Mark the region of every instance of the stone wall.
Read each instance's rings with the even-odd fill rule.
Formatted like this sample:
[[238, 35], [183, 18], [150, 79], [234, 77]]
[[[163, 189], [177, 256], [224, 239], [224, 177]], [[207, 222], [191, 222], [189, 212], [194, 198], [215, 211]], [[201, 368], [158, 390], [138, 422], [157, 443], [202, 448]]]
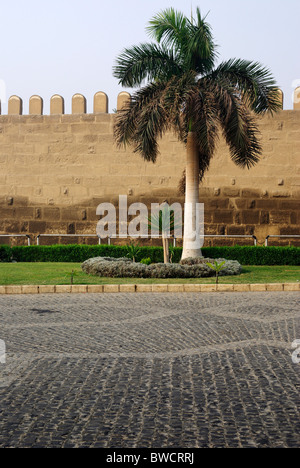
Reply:
[[[43, 101], [38, 95], [30, 99], [29, 115], [22, 115], [22, 101], [16, 95], [9, 99], [8, 115], [0, 116], [0, 234], [30, 234], [34, 244], [37, 234], [95, 234], [97, 221], [96, 208], [100, 202], [111, 202], [117, 204], [119, 195], [127, 195], [129, 204], [136, 201], [148, 203], [166, 200], [184, 202], [183, 197], [178, 195], [178, 185], [185, 163], [185, 147], [171, 134], [166, 134], [160, 143], [160, 154], [156, 164], [145, 162], [130, 150], [116, 149], [113, 137], [114, 114], [108, 114], [107, 96], [103, 93], [96, 93], [94, 101], [94, 114], [86, 114], [86, 99], [78, 93], [73, 98], [71, 115], [64, 115], [64, 99], [56, 94], [51, 100], [50, 115], [43, 115]], [[217, 152], [200, 188], [200, 197], [205, 206], [205, 231], [207, 235], [255, 235], [261, 245], [267, 235], [300, 235], [300, 119], [298, 89], [295, 93], [295, 110], [280, 112], [273, 117], [263, 117], [259, 122], [262, 137], [263, 155], [258, 165], [250, 170], [238, 169], [231, 160], [224, 141], [220, 140]], [[207, 236], [205, 245], [218, 244], [253, 243], [252, 239], [219, 239]], [[41, 239], [41, 243], [66, 242], [77, 242], [77, 238], [64, 238], [51, 237]], [[300, 245], [296, 238], [274, 239], [270, 243]], [[130, 97], [127, 93], [119, 93], [118, 108]], [[95, 239], [83, 238], [79, 241], [95, 243]], [[0, 237], [0, 242], [5, 243], [8, 239]]]

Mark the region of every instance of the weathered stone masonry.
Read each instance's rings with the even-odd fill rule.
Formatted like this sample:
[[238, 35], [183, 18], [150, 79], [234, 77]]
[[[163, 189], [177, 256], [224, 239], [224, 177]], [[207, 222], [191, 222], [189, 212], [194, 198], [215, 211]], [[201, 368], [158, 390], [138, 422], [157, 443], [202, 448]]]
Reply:
[[[178, 195], [178, 185], [185, 163], [185, 147], [171, 134], [166, 134], [160, 144], [160, 154], [156, 164], [144, 162], [139, 155], [133, 153], [130, 149], [117, 149], [113, 137], [114, 114], [108, 114], [107, 96], [103, 93], [96, 93], [94, 100], [94, 114], [86, 114], [86, 99], [78, 93], [72, 99], [72, 115], [64, 115], [64, 99], [56, 94], [50, 101], [50, 115], [43, 115], [43, 100], [38, 96], [32, 96], [29, 105], [29, 115], [22, 115], [22, 100], [16, 96], [9, 98], [8, 115], [0, 116], [0, 234], [30, 234], [33, 240], [39, 234], [94, 234], [97, 221], [96, 208], [101, 201], [117, 203], [119, 195], [128, 195], [128, 203], [140, 201], [148, 204], [165, 200], [184, 202], [184, 198]], [[258, 165], [250, 170], [241, 170], [233, 164], [224, 141], [220, 139], [218, 150], [200, 188], [200, 198], [205, 204], [205, 230], [206, 234], [255, 235], [261, 244], [267, 235], [300, 235], [300, 111], [300, 89], [295, 90], [294, 111], [281, 111], [273, 117], [268, 116], [260, 119], [259, 125], [262, 135], [263, 155]], [[244, 240], [231, 238], [226, 241], [207, 237], [205, 246], [211, 243], [251, 243], [251, 239]], [[273, 239], [271, 244], [288, 243], [300, 245], [299, 239]], [[118, 96], [118, 108], [122, 107], [124, 100], [130, 96], [124, 92]], [[61, 242], [76, 242], [76, 238], [62, 239]], [[46, 243], [57, 242], [59, 238], [49, 238]], [[96, 242], [87, 237], [81, 241]]]

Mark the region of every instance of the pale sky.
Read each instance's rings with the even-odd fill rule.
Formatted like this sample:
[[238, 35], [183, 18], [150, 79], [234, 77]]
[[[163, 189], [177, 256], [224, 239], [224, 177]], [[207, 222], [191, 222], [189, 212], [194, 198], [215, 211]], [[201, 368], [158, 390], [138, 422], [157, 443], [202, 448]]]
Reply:
[[[145, 29], [149, 20], [157, 13], [166, 8], [172, 7], [190, 16], [192, 7], [199, 6], [203, 14], [209, 13], [207, 21], [211, 24], [215, 40], [219, 47], [220, 61], [232, 58], [241, 58], [260, 62], [271, 70], [278, 84], [284, 92], [284, 109], [292, 109], [292, 90], [300, 84], [299, 32], [300, 0], [168, 0], [83, 0], [12, 0], [2, 2], [0, 35], [1, 39], [1, 62], [0, 83], [5, 84], [7, 98], [15, 93], [23, 99], [24, 107], [24, 114], [28, 114], [28, 102], [31, 95], [38, 94], [44, 99], [44, 113], [48, 115], [50, 97], [54, 94], [61, 94], [65, 99], [66, 113], [71, 113], [71, 99], [74, 93], [82, 93], [87, 99], [87, 112], [93, 112], [93, 96], [98, 91], [104, 91], [109, 97], [109, 111], [116, 107], [117, 94], [123, 89], [112, 75], [112, 69], [116, 56], [126, 47], [150, 41]], [[2, 103], [2, 114], [7, 113], [7, 103]]]

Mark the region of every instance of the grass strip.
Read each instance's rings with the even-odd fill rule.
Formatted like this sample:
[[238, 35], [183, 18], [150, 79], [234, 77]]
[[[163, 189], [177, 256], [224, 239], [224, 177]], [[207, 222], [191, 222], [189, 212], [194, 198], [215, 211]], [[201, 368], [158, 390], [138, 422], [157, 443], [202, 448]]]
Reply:
[[[196, 284], [211, 284], [215, 282], [215, 278], [201, 278], [185, 279], [181, 278], [175, 279], [162, 279], [118, 278], [100, 277], [87, 275], [81, 271], [81, 263], [52, 263], [42, 262], [40, 263], [0, 263], [0, 285], [67, 285], [71, 283], [72, 270], [74, 272], [73, 283], [76, 284], [139, 284], [175, 284], [179, 283]], [[300, 281], [300, 266], [288, 266], [284, 265], [272, 266], [257, 266], [249, 265], [243, 267], [243, 271], [240, 275], [219, 277], [219, 284], [256, 283], [289, 283]]]

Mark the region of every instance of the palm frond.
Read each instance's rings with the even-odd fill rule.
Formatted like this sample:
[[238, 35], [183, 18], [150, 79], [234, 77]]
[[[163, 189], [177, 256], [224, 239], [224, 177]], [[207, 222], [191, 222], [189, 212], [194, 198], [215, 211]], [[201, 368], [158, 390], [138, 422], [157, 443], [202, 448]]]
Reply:
[[188, 119], [186, 118], [187, 102], [187, 95], [196, 84], [196, 74], [192, 71], [177, 76], [173, 76], [165, 86], [165, 91], [163, 94], [163, 98], [164, 106], [169, 116], [170, 125], [180, 141], [186, 143], [188, 131]]
[[134, 145], [135, 145], [134, 152], [139, 152], [145, 160], [155, 162], [158, 154], [158, 137], [161, 137], [167, 128], [167, 121], [164, 109], [160, 104], [159, 101], [154, 101], [145, 106], [136, 127], [133, 139]]
[[186, 59], [188, 66], [202, 75], [209, 72], [213, 69], [217, 55], [217, 46], [214, 41], [211, 28], [208, 22], [207, 24], [206, 17], [202, 17], [199, 7], [196, 9], [197, 21], [195, 24], [193, 22], [189, 22], [188, 26], [189, 30], [189, 39], [188, 47], [185, 51], [186, 55]]
[[150, 25], [147, 29], [150, 35], [159, 43], [171, 50], [175, 51], [178, 56], [184, 64], [185, 71], [192, 70], [202, 74], [211, 71], [215, 62], [216, 54], [216, 46], [213, 39], [210, 26], [201, 15], [199, 8], [197, 8], [197, 23], [195, 24], [181, 13], [176, 11], [172, 8], [163, 11], [157, 15], [150, 21]]
[[235, 164], [243, 168], [247, 167], [248, 169], [253, 166], [258, 162], [262, 152], [262, 148], [258, 138], [259, 132], [254, 116], [250, 112], [245, 104], [240, 100], [233, 97], [231, 112], [228, 113], [224, 120], [221, 117], [221, 121], [223, 128], [223, 133], [230, 150], [231, 158]]
[[277, 112], [281, 107], [281, 105], [278, 94], [278, 88], [274, 79], [270, 71], [257, 62], [251, 62], [246, 60], [236, 59], [231, 59], [220, 64], [212, 73], [212, 77], [217, 80], [222, 79], [226, 79], [232, 86], [236, 87], [237, 92], [240, 92], [249, 106], [255, 113], [260, 114], [267, 112]]
[[192, 131], [196, 132], [198, 145], [200, 153], [205, 153], [211, 156], [215, 149], [215, 145], [218, 134], [219, 127], [218, 126], [219, 122], [218, 109], [216, 105], [215, 96], [209, 86], [204, 86], [202, 82], [198, 82], [197, 86], [192, 89], [190, 94], [187, 98], [187, 118], [192, 121]]
[[259, 132], [254, 114], [248, 107], [247, 103], [241, 93], [237, 93], [236, 87], [222, 76], [217, 80], [211, 80], [211, 77], [205, 77], [202, 81], [210, 83], [215, 102], [215, 104], [218, 115], [219, 124], [230, 150], [232, 160], [239, 166], [249, 168], [257, 163], [261, 154], [262, 149], [258, 139]]
[[180, 62], [172, 50], [168, 50], [163, 46], [152, 44], [142, 44], [125, 49], [117, 59], [114, 67], [113, 68], [113, 74], [119, 81], [122, 86], [133, 87], [140, 85], [146, 80], [151, 81], [161, 79], [169, 79], [172, 75], [176, 75], [180, 74], [182, 70]]
[[134, 93], [130, 101], [122, 110], [117, 113], [114, 128], [114, 134], [117, 145], [120, 146], [129, 144], [133, 145], [134, 152], [139, 152], [143, 157], [146, 160], [155, 162], [158, 152], [158, 145], [157, 140], [166, 130], [169, 124], [169, 120], [164, 108], [161, 103], [162, 99], [162, 95], [165, 91], [165, 87], [164, 83], [159, 82], [157, 83], [152, 83], [142, 88]]
[[114, 135], [116, 143], [118, 147], [125, 146], [125, 147], [132, 142], [133, 136], [135, 132], [137, 123], [144, 106], [147, 106], [149, 102], [159, 99], [161, 93], [164, 89], [164, 86], [157, 83], [144, 88], [142, 88], [132, 95], [131, 98], [122, 109], [117, 112], [114, 127]]
[[155, 39], [159, 43], [163, 43], [167, 48], [171, 49], [175, 48], [181, 50], [182, 44], [188, 41], [188, 29], [187, 25], [188, 21], [186, 17], [180, 12], [176, 11], [172, 8], [169, 8], [159, 13], [155, 16], [149, 21], [149, 25], [146, 29], [150, 36]]

